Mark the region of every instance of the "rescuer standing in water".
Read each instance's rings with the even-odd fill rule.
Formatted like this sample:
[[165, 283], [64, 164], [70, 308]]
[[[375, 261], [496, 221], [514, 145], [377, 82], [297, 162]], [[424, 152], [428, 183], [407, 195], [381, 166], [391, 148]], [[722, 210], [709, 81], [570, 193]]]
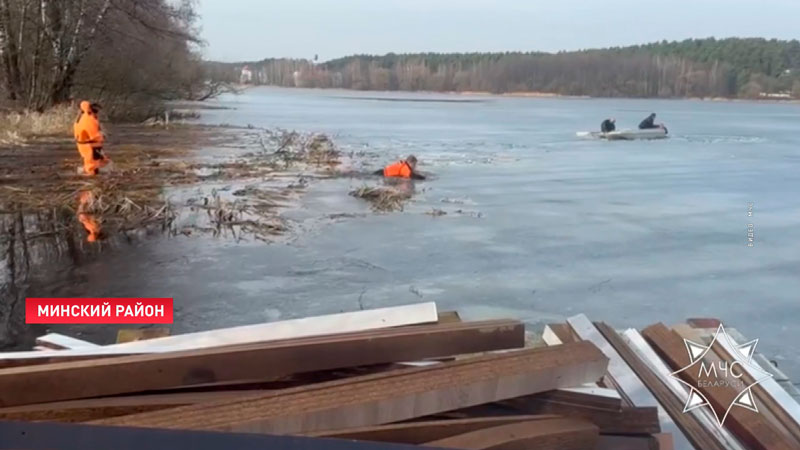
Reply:
[[424, 180], [426, 177], [416, 172], [417, 159], [414, 155], [410, 155], [404, 160], [399, 161], [389, 165], [382, 169], [375, 172], [375, 174], [384, 176], [385, 177], [392, 177], [421, 180]]
[[100, 106], [86, 101], [80, 102], [80, 113], [74, 125], [74, 135], [79, 153], [83, 159], [83, 168], [84, 174], [91, 176], [99, 174], [99, 169], [107, 165], [111, 161], [103, 152], [103, 147], [104, 139], [97, 114]]

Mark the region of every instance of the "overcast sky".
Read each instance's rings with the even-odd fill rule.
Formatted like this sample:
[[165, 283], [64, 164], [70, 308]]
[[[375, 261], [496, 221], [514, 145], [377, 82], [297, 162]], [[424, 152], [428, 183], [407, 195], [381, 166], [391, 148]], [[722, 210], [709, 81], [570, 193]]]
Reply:
[[206, 42], [205, 57], [225, 61], [259, 60], [269, 57], [288, 57], [311, 58], [317, 53], [321, 61], [357, 53], [380, 54], [392, 52], [545, 51], [568, 50], [623, 45], [698, 37], [762, 37], [786, 39], [800, 38], [800, 0], [667, 0], [662, 2], [641, 0], [199, 0], [203, 36]]

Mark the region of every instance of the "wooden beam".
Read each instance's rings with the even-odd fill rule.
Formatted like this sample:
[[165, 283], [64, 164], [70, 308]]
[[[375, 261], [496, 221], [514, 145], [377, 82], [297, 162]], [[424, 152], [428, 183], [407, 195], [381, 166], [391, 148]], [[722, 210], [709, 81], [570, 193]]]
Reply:
[[580, 338], [594, 343], [610, 359], [608, 372], [615, 382], [620, 388], [623, 398], [627, 398], [632, 406], [659, 406], [658, 402], [625, 362], [618, 353], [606, 340], [589, 320], [586, 316], [581, 314], [568, 319], [568, 323]]
[[485, 417], [463, 419], [423, 421], [339, 430], [330, 430], [322, 432], [311, 433], [307, 436], [368, 441], [401, 443], [417, 445], [478, 430], [509, 424], [551, 419], [559, 417], [552, 415], [521, 415], [519, 416]]
[[509, 424], [479, 430], [430, 442], [425, 445], [440, 448], [448, 448], [470, 450], [579, 450], [594, 449], [599, 439], [597, 427], [588, 422], [574, 419], [557, 418], [553, 419]]
[[638, 376], [657, 399], [660, 403], [662, 411], [666, 411], [671, 419], [665, 425], [662, 421], [662, 426], [665, 432], [671, 433], [680, 448], [684, 448], [691, 444], [703, 450], [722, 449], [723, 445], [712, 436], [709, 431], [704, 429], [693, 416], [683, 412], [684, 403], [677, 399], [660, 378], [651, 370], [647, 366], [610, 326], [603, 323], [598, 323], [597, 328], [608, 340], [619, 353], [623, 359]]
[[573, 343], [579, 341], [568, 324], [563, 323], [546, 324], [543, 334], [543, 340], [549, 345], [557, 345], [565, 343]]
[[313, 438], [298, 436], [269, 436], [250, 434], [176, 430], [156, 430], [150, 429], [53, 423], [0, 422], [0, 450], [38, 449], [61, 450], [111, 449], [118, 450], [178, 450], [182, 449], [201, 450], [218, 450], [222, 449], [253, 450], [275, 449], [290, 450], [419, 450], [419, 447], [400, 444], [369, 442], [360, 442], [332, 439]]
[[[744, 445], [751, 449], [764, 450], [783, 450], [796, 449], [795, 444], [782, 435], [776, 427], [765, 420], [763, 415], [737, 407], [732, 407], [726, 419], [725, 426], [735, 434]], [[643, 330], [642, 334], [655, 350], [669, 365], [674, 370], [679, 370], [688, 366], [691, 362], [682, 338], [676, 333], [662, 324], [655, 324]], [[722, 407], [729, 397], [734, 397], [728, 392], [724, 392], [725, 387], [719, 386], [702, 389], [707, 399], [718, 407]], [[682, 371], [681, 375], [686, 382], [698, 386], [699, 377], [692, 371]]]
[[137, 341], [150, 340], [166, 337], [170, 335], [170, 332], [169, 328], [163, 327], [158, 327], [156, 328], [121, 329], [117, 333], [116, 343], [119, 344], [128, 343]]
[[207, 402], [226, 400], [264, 394], [266, 390], [237, 390], [229, 391], [195, 392], [97, 398], [37, 404], [5, 408], [0, 409], [0, 420], [85, 422], [107, 418]]
[[[781, 427], [797, 441], [800, 447], [800, 426], [794, 417], [800, 417], [800, 405], [770, 376], [752, 387], [751, 391], [762, 405], [768, 410], [759, 412], [780, 423]], [[716, 341], [720, 346], [712, 348], [717, 357], [714, 361], [733, 361], [733, 353], [735, 349], [723, 338]], [[702, 342], [701, 334], [693, 327], [672, 327], [682, 338], [691, 340], [695, 342]], [[748, 385], [754, 384], [756, 376], [747, 365], [741, 365], [743, 374], [741, 379]], [[754, 365], [760, 367], [756, 361], [750, 361]]]
[[438, 323], [446, 323], [461, 322], [462, 320], [458, 312], [456, 311], [444, 311], [438, 313]]
[[53, 350], [76, 349], [86, 349], [99, 348], [100, 346], [96, 344], [57, 333], [50, 333], [36, 338], [36, 344]]
[[[622, 338], [628, 345], [669, 390], [677, 400], [677, 402], [663, 397], [658, 386], [650, 389], [657, 395], [665, 409], [672, 409], [674, 414], [681, 410], [688, 400], [688, 391], [684, 385], [671, 376], [672, 371], [651, 348], [637, 330], [629, 329], [624, 332]], [[715, 419], [707, 409], [698, 408], [685, 413], [694, 416], [700, 427], [713, 436], [716, 441], [724, 448], [730, 450], [745, 450], [735, 437], [724, 428], [719, 427]], [[700, 439], [707, 448], [721, 448], [712, 442], [708, 441], [705, 437], [696, 436], [689, 439], [696, 443]], [[693, 424], [676, 419], [684, 431], [688, 433], [687, 427], [694, 427]]]
[[84, 422], [187, 405], [263, 394], [273, 391], [301, 386], [405, 368], [399, 364], [382, 364], [377, 365], [298, 374], [280, 379], [241, 381], [230, 383], [218, 383], [149, 392], [138, 395], [128, 395], [42, 403], [0, 408], [0, 420], [19, 420], [34, 421], [41, 420], [71, 422]]
[[714, 318], [690, 318], [686, 320], [687, 325], [696, 328], [711, 328], [715, 329], [719, 327], [720, 324], [722, 324], [721, 320]]
[[[542, 340], [549, 346], [560, 345], [564, 343], [569, 343], [578, 342], [580, 339], [574, 333], [568, 324], [564, 323], [562, 324], [549, 324], [545, 325], [542, 336]], [[619, 393], [615, 387], [611, 388], [614, 384], [607, 380], [606, 381], [607, 375], [605, 375], [597, 382], [593, 383], [589, 383], [585, 386], [594, 386], [599, 388], [601, 384], [610, 391], [614, 391], [619, 398]]]
[[409, 360], [520, 347], [524, 345], [524, 325], [517, 321], [501, 320], [495, 321], [458, 323], [380, 330], [326, 337], [313, 337], [239, 346], [180, 352], [144, 355], [6, 369], [0, 370], [0, 406], [8, 406], [103, 396], [209, 383], [285, 376], [290, 374], [391, 362], [397, 360]]
[[558, 348], [539, 348], [493, 354], [450, 362], [429, 367], [408, 369], [297, 388], [245, 400], [190, 406], [105, 420], [98, 423], [145, 427], [220, 430], [288, 434], [371, 426], [401, 421], [583, 383], [606, 371], [607, 360], [592, 343], [581, 342]]
[[[598, 347], [610, 358], [609, 368], [608, 372], [614, 384], [618, 386], [623, 398], [628, 398], [633, 406], [650, 406], [658, 408], [658, 414], [662, 429], [666, 432], [673, 434], [680, 447], [688, 446], [688, 441], [674, 421], [632, 369], [629, 364], [620, 354], [618, 349], [608, 341], [608, 337], [603, 333], [583, 315], [579, 315], [568, 320], [570, 325], [580, 337], [598, 343]], [[630, 350], [623, 343], [619, 349]], [[614, 331], [610, 327], [605, 326], [604, 329]], [[612, 337], [619, 337], [614, 332]]]
[[[567, 388], [535, 395], [537, 400], [558, 401], [565, 403], [579, 404], [584, 406], [605, 409], [615, 411], [620, 411], [623, 407], [621, 399], [614, 390], [602, 388], [585, 388], [585, 390], [571, 390]], [[613, 394], [606, 394], [611, 391]]]
[[674, 436], [669, 433], [660, 433], [652, 436], [658, 441], [658, 450], [675, 450], [675, 445]]
[[657, 409], [653, 407], [628, 407], [617, 410], [590, 406], [543, 398], [536, 396], [527, 396], [520, 398], [512, 399], [502, 403], [512, 411], [518, 414], [534, 415], [549, 414], [588, 420], [599, 427], [601, 433], [608, 434], [651, 434], [660, 432], [661, 430]]
[[435, 302], [416, 304], [312, 317], [183, 334], [147, 340], [103, 346], [91, 349], [80, 349], [43, 352], [37, 351], [0, 353], [0, 368], [49, 362], [63, 358], [67, 360], [105, 356], [112, 356], [192, 350], [234, 345], [354, 332], [412, 325], [436, 323], [438, 318]]

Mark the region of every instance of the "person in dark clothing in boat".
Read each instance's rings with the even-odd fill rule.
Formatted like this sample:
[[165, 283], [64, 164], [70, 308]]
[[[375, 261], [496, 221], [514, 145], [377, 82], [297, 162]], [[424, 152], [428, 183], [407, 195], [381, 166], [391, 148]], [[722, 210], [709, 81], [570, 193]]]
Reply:
[[615, 125], [615, 121], [617, 121], [613, 118], [609, 118], [611, 119], [605, 119], [601, 124], [601, 132], [606, 133], [612, 132], [616, 129]]
[[639, 124], [639, 129], [643, 130], [646, 129], [651, 129], [662, 128], [662, 126], [660, 125], [655, 124], [656, 113], [652, 113]]

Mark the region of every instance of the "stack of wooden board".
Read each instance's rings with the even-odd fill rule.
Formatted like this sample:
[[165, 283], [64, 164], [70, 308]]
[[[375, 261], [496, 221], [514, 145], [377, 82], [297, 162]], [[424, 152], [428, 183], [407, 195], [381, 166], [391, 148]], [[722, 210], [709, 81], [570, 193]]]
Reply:
[[[768, 373], [779, 373], [764, 356], [748, 354], [752, 349], [738, 332], [723, 331], [718, 320], [691, 320], [669, 328], [662, 324], [656, 324], [639, 331], [631, 328], [620, 333], [605, 323], [592, 323], [584, 314], [569, 318], [566, 322], [546, 325], [542, 338], [548, 346], [585, 341], [593, 342], [609, 359], [608, 371], [598, 383], [598, 387], [616, 389], [626, 406], [657, 408], [661, 429], [670, 433], [675, 449], [800, 449], [800, 406], [792, 396], [792, 388], [788, 392]], [[744, 399], [752, 408], [731, 404], [738, 399]], [[745, 395], [749, 386], [752, 397]], [[742, 346], [745, 350], [741, 352], [735, 348]]]
[[[107, 447], [126, 448], [139, 441], [139, 448], [199, 448], [216, 441], [220, 447], [272, 446], [276, 448], [402, 448], [410, 446], [487, 449], [514, 448], [570, 449], [614, 448], [611, 435], [645, 436], [660, 432], [654, 408], [623, 409], [616, 391], [591, 387], [607, 370], [608, 359], [592, 342], [574, 342], [555, 347], [525, 348], [525, 326], [517, 320], [462, 322], [456, 313], [438, 313], [434, 304], [427, 303], [164, 337], [103, 346], [55, 334], [44, 335], [36, 341], [41, 350], [0, 354], [0, 448], [74, 448], [76, 440], [95, 448]], [[265, 436], [261, 440], [242, 432]]]
[[[259, 448], [382, 449], [419, 447], [469, 449], [577, 449], [621, 450], [689, 448], [797, 448], [798, 431], [790, 396], [780, 394], [773, 384], [762, 383], [752, 390], [758, 402], [767, 406], [760, 413], [732, 412], [725, 427], [716, 426], [703, 408], [683, 413], [689, 390], [669, 374], [688, 357], [677, 330], [659, 326], [619, 333], [603, 323], [593, 323], [581, 315], [546, 327], [541, 339], [548, 345], [526, 346], [525, 326], [518, 320], [462, 321], [457, 313], [439, 313], [432, 302], [163, 337], [103, 346], [51, 333], [36, 340], [42, 350], [0, 354], [0, 448], [26, 448], [88, 448]], [[675, 327], [700, 342], [708, 338], [706, 329]]]

